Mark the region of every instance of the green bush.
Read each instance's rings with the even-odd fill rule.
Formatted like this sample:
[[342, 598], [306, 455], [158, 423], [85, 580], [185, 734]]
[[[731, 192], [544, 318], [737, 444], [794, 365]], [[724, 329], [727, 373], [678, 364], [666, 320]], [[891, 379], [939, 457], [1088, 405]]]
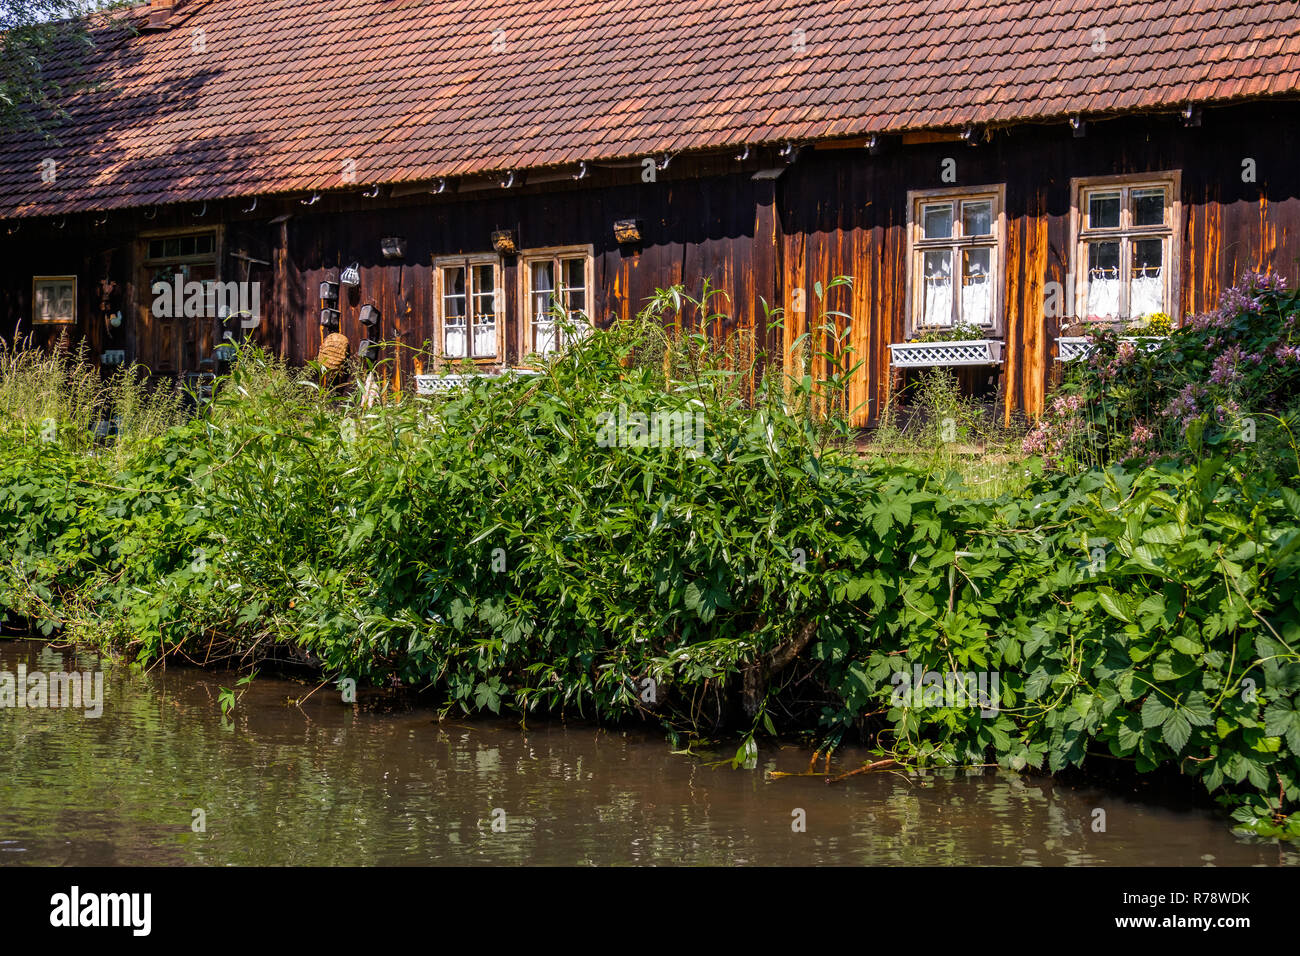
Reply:
[[1190, 461], [1202, 454], [1228, 451], [1254, 459], [1255, 465], [1295, 476], [1300, 470], [1294, 432], [1300, 419], [1300, 293], [1286, 290], [1284, 279], [1272, 274], [1251, 274], [1224, 294], [1216, 311], [1192, 317], [1149, 350], [1134, 345], [1112, 330], [1093, 333], [1088, 358], [1071, 363], [1064, 386], [1035, 430], [1025, 439], [1024, 449], [1069, 469], [1131, 459], [1153, 460], [1171, 454]]
[[366, 402], [321, 388], [314, 372], [292, 373], [246, 351], [203, 415], [160, 434], [131, 435], [121, 448], [44, 441], [29, 427], [0, 428], [0, 606], [48, 634], [56, 630], [145, 657], [305, 661], [326, 675], [428, 690], [449, 710], [580, 714], [603, 721], [651, 720], [682, 736], [742, 731], [738, 763], [753, 756], [755, 734], [814, 730], [828, 742], [856, 734], [906, 764], [1064, 768], [1100, 758], [1130, 761], [1141, 771], [1176, 767], [1231, 803], [1240, 821], [1262, 833], [1296, 833], [1290, 809], [1300, 797], [1300, 619], [1296, 583], [1300, 495], [1240, 453], [1189, 463], [1121, 464], [1076, 475], [1030, 473], [1014, 495], [981, 499], [951, 474], [856, 457], [843, 418], [807, 411], [844, 406], [832, 393], [844, 382], [758, 375], [698, 334], [665, 341], [655, 310], [681, 306], [670, 296], [656, 301], [645, 321], [591, 334], [529, 376], [477, 381], [446, 397]]

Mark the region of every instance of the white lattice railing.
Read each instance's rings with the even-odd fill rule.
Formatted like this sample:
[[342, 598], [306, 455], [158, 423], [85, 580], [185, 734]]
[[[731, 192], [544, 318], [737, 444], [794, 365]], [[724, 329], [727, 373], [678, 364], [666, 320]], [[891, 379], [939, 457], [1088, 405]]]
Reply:
[[[1072, 361], [1087, 356], [1092, 347], [1087, 337], [1081, 336], [1057, 337], [1058, 355], [1058, 360], [1062, 362]], [[1121, 337], [1121, 341], [1133, 343], [1137, 347], [1149, 351], [1155, 350], [1163, 340], [1163, 337], [1153, 336], [1138, 336], [1134, 337]]]
[[1072, 361], [1086, 356], [1090, 348], [1086, 337], [1072, 337], [1060, 337], [1056, 339], [1058, 350], [1058, 360], [1062, 362]]
[[415, 376], [417, 395], [442, 394], [453, 391], [466, 385], [473, 379], [482, 378], [489, 380], [511, 379], [518, 376], [535, 375], [536, 371], [528, 369], [511, 369], [504, 372], [491, 374], [423, 374]]
[[890, 344], [892, 366], [897, 367], [972, 366], [999, 364], [1002, 359], [1002, 341], [994, 339], [982, 339], [942, 342]]

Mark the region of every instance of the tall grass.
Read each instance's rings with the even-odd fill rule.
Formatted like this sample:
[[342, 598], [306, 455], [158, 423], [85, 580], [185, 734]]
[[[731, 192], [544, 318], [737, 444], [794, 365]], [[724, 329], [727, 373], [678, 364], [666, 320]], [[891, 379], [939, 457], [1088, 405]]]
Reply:
[[158, 437], [187, 419], [190, 402], [172, 383], [150, 384], [145, 368], [132, 364], [105, 377], [92, 362], [85, 341], [71, 350], [63, 339], [51, 350], [31, 348], [30, 342], [0, 342], [0, 429], [15, 430], [72, 451], [108, 452], [118, 462], [124, 461], [138, 442]]
[[948, 483], [950, 493], [975, 498], [994, 498], [1023, 488], [1033, 475], [1021, 445], [1025, 429], [1018, 417], [1010, 426], [1004, 426], [1000, 408], [990, 401], [982, 401], [965, 394], [952, 370], [938, 367], [924, 370], [908, 391], [891, 392], [877, 424], [862, 448], [867, 457], [882, 461], [902, 461], [920, 470], [957, 479]]

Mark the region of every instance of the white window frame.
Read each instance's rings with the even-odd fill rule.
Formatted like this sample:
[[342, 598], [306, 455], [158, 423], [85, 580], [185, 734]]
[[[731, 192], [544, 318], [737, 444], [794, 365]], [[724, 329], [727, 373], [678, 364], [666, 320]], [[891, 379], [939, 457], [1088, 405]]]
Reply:
[[[78, 304], [79, 290], [78, 277], [74, 275], [38, 275], [33, 277], [31, 307], [32, 317], [31, 321], [33, 326], [64, 325], [75, 325], [78, 317]], [[42, 287], [51, 286], [70, 285], [72, 296], [71, 305], [71, 315], [67, 317], [56, 317], [48, 319], [41, 318], [37, 311], [38, 293]]]
[[[1136, 239], [1162, 239], [1163, 281], [1162, 310], [1178, 322], [1180, 290], [1181, 170], [1168, 170], [1143, 174], [1128, 174], [1072, 178], [1071, 183], [1071, 272], [1075, 286], [1072, 317], [1088, 320], [1089, 287], [1087, 245], [1096, 240], [1118, 240], [1120, 244], [1120, 315], [1097, 318], [1101, 321], [1128, 321], [1140, 317], [1130, 315], [1129, 296], [1131, 282], [1132, 242]], [[1132, 220], [1130, 196], [1133, 190], [1157, 187], [1166, 189], [1164, 220], [1160, 226], [1134, 226]], [[1093, 193], [1120, 191], [1120, 225], [1113, 228], [1093, 228], [1089, 221], [1090, 197]]]
[[[500, 257], [492, 253], [437, 257], [434, 261], [434, 294], [437, 338], [435, 352], [439, 360], [455, 362], [468, 360], [477, 363], [493, 364], [502, 361], [506, 304]], [[466, 279], [466, 353], [463, 357], [446, 354], [445, 270], [457, 267], [465, 269]], [[493, 279], [495, 336], [492, 355], [474, 355], [474, 298], [473, 269], [482, 266], [491, 266]]]
[[[953, 328], [959, 323], [976, 325], [992, 336], [1000, 334], [1003, 327], [1004, 292], [1003, 285], [1006, 234], [1005, 183], [968, 187], [951, 187], [909, 191], [907, 195], [907, 280], [906, 287], [907, 315], [906, 330], [909, 337], [928, 328]], [[953, 272], [953, 311], [951, 324], [944, 326], [925, 326], [924, 321], [924, 252], [934, 249], [954, 249]], [[960, 257], [962, 251], [971, 248], [988, 248], [992, 250], [990, 258], [990, 281], [992, 285], [991, 320], [986, 323], [970, 323], [961, 315], [961, 280]], [[992, 235], [987, 237], [968, 237], [961, 235], [961, 202], [992, 200]], [[953, 202], [953, 236], [946, 238], [924, 239], [922, 206], [944, 202]]]
[[[564, 292], [562, 260], [582, 258], [583, 262], [585, 309], [572, 309], [569, 303], [565, 302], [565, 308], [571, 318], [580, 317], [579, 321], [590, 327], [594, 325], [593, 309], [594, 289], [594, 246], [583, 245], [542, 248], [521, 251], [519, 262], [519, 299], [521, 312], [520, 333], [520, 355], [536, 354], [534, 347], [534, 328], [535, 320], [532, 298], [532, 266], [536, 263], [549, 260], [555, 263], [558, 291]], [[556, 345], [550, 354], [561, 351], [566, 347], [562, 331], [556, 329]]]

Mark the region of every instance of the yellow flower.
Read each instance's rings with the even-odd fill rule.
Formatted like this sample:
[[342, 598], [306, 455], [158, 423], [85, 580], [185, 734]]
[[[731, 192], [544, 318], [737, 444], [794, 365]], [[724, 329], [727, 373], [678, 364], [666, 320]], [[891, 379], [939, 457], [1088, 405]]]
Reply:
[[1172, 331], [1173, 323], [1171, 316], [1163, 312], [1157, 312], [1146, 317], [1146, 329], [1150, 334], [1163, 336], [1168, 335]]

